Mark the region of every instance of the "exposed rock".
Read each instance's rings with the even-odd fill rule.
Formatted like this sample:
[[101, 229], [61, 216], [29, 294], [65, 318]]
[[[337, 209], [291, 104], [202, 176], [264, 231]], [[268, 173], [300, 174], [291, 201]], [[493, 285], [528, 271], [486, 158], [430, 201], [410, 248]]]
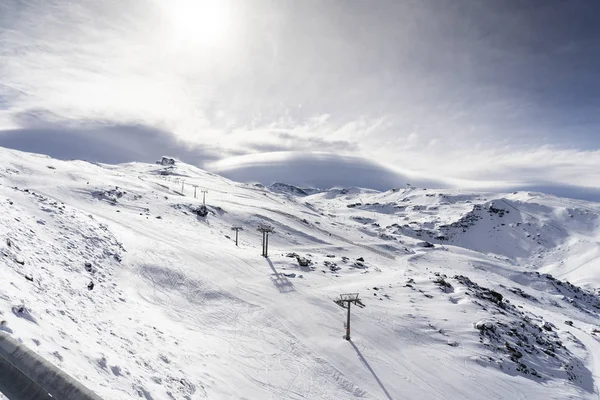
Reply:
[[555, 328], [555, 326], [547, 321], [542, 325], [543, 326], [541, 327], [547, 331], [553, 331], [553, 328]]
[[434, 283], [438, 285], [441, 290], [446, 293], [450, 293], [454, 291], [453, 287], [449, 282], [445, 280], [446, 276], [444, 275], [439, 275], [434, 281]]
[[336, 263], [326, 260], [324, 261], [324, 265], [330, 269], [330, 271], [335, 272], [340, 270], [341, 268], [342, 267], [338, 267]]
[[200, 205], [199, 207], [194, 210], [197, 215], [201, 217], [206, 217], [208, 214], [208, 210], [206, 206], [204, 205]]
[[468, 277], [461, 275], [455, 275], [454, 278], [460, 283], [468, 287], [474, 291], [475, 297], [482, 299], [487, 300], [498, 305], [505, 309], [506, 305], [503, 301], [503, 296], [499, 293], [493, 290], [480, 286], [472, 281]]
[[89, 262], [85, 262], [84, 267], [86, 271], [91, 273], [93, 272], [93, 268], [91, 263]]
[[311, 260], [304, 257], [297, 256], [296, 258], [299, 265], [303, 267], [307, 267], [311, 265], [312, 263], [312, 261]]
[[538, 302], [538, 300], [534, 297], [525, 292], [522, 289], [516, 287], [508, 289], [509, 291], [522, 297], [533, 301]]

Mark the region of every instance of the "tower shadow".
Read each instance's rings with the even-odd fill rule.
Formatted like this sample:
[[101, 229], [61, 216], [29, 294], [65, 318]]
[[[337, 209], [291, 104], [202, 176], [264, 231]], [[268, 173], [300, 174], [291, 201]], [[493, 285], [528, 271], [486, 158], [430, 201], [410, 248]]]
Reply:
[[385, 394], [388, 400], [393, 400], [393, 399], [375, 372], [357, 347], [351, 339], [350, 342], [352, 346], [356, 352], [362, 362], [370, 372], [375, 379], [382, 390]]
[[277, 271], [272, 262], [268, 257], [265, 257], [267, 261], [273, 272], [270, 278], [272, 282], [277, 288], [281, 293], [285, 293], [295, 291], [294, 285], [286, 276], [281, 273]]

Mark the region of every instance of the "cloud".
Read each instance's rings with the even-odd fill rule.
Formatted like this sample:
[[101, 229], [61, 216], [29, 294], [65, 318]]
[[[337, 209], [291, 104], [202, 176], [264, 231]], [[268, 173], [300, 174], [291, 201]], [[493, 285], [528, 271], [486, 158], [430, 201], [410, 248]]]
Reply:
[[207, 168], [212, 171], [234, 180], [245, 182], [260, 182], [267, 185], [277, 182], [282, 182], [300, 186], [321, 188], [342, 187], [361, 187], [382, 190], [386, 190], [396, 187], [403, 187], [408, 183], [422, 187], [445, 186], [441, 182], [430, 179], [422, 178], [410, 173], [402, 173], [372, 161], [360, 157], [340, 156], [328, 153], [310, 152], [274, 152], [234, 157], [208, 164]]
[[174, 136], [150, 127], [121, 125], [107, 126], [70, 127], [66, 126], [51, 125], [45, 126], [0, 130], [0, 146], [7, 147], [28, 152], [46, 154], [54, 158], [66, 160], [76, 159], [113, 164], [136, 161], [153, 163], [163, 155], [175, 156], [192, 164], [201, 165], [206, 162], [218, 159], [221, 151], [215, 148], [194, 146], [179, 142]]
[[[0, 96], [8, 99], [6, 107], [16, 113], [44, 108], [63, 119], [108, 121], [113, 124], [150, 126], [177, 135], [180, 140], [196, 144], [242, 129], [249, 133], [285, 119], [295, 126], [314, 124], [333, 127], [325, 135], [360, 145], [355, 137], [340, 139], [334, 128], [383, 117], [394, 128], [379, 127], [371, 131], [380, 151], [387, 138], [415, 134], [426, 142], [449, 134], [455, 141], [472, 142], [478, 140], [497, 144], [506, 138], [536, 146], [546, 136], [561, 142], [560, 131], [578, 126], [577, 131], [585, 132], [600, 122], [590, 111], [598, 106], [591, 95], [598, 87], [594, 75], [598, 61], [588, 57], [574, 66], [564, 60], [588, 54], [585, 40], [596, 34], [590, 6], [578, 5], [573, 12], [582, 18], [581, 23], [560, 18], [566, 6], [554, 3], [553, 7], [518, 7], [514, 3], [478, 5], [463, 1], [382, 2], [368, 9], [360, 2], [337, 1], [292, 3], [264, 0], [243, 2], [198, 0], [218, 10], [217, 4], [228, 4], [222, 42], [209, 43], [200, 38], [210, 32], [188, 32], [187, 39], [177, 35], [195, 12], [201, 20], [210, 9], [192, 8], [186, 14], [181, 7], [186, 1], [97, 0], [75, 3], [65, 0], [4, 0], [0, 5], [0, 83]], [[231, 145], [253, 144], [263, 147], [260, 136], [251, 134]], [[580, 132], [577, 142], [590, 141]], [[375, 145], [365, 149], [374, 157]], [[580, 74], [564, 73], [575, 67]], [[578, 107], [568, 106], [579, 98]]]

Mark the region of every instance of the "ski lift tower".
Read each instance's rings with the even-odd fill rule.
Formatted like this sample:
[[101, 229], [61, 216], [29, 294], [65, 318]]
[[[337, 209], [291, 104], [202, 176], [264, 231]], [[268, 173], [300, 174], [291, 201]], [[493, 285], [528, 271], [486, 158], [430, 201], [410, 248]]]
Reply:
[[365, 306], [362, 302], [360, 298], [358, 293], [349, 293], [345, 294], [340, 294], [338, 298], [333, 301], [343, 308], [347, 308], [347, 313], [346, 334], [345, 339], [349, 341], [350, 339], [350, 312], [351, 304], [355, 304], [359, 307], [364, 308]]
[[275, 234], [274, 229], [272, 226], [266, 225], [260, 225], [257, 230], [261, 232], [262, 232], [263, 236], [262, 247], [262, 254], [260, 254], [264, 257], [268, 257], [268, 234], [270, 233]]
[[235, 230], [235, 245], [238, 246], [238, 231], [242, 230], [243, 232], [243, 227], [239, 226], [235, 226], [230, 229]]

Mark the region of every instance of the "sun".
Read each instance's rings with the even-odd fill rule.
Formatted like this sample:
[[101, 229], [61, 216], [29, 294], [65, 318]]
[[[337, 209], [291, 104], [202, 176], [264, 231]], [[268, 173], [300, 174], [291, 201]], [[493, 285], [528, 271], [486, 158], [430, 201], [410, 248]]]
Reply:
[[229, 0], [177, 0], [170, 2], [168, 11], [170, 28], [174, 44], [178, 47], [185, 47], [202, 45], [210, 47], [219, 47], [224, 46], [230, 41], [234, 25], [231, 4]]

